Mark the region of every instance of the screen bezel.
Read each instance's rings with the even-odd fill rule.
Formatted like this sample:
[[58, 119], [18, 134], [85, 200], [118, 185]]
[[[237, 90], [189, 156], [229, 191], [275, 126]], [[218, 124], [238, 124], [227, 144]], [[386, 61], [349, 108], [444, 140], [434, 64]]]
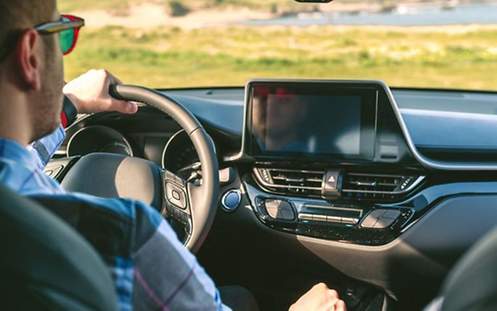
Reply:
[[[257, 161], [291, 160], [328, 162], [348, 160], [373, 161], [375, 154], [377, 123], [377, 115], [379, 88], [377, 83], [371, 82], [320, 80], [252, 80], [246, 84], [245, 101], [245, 120], [242, 150], [243, 155], [254, 159]], [[266, 86], [272, 88], [276, 87], [293, 88], [302, 88], [318, 90], [325, 90], [325, 95], [336, 96], [361, 96], [361, 125], [360, 154], [356, 155], [331, 153], [321, 154], [315, 154], [292, 152], [261, 152], [258, 147], [252, 134], [252, 118], [253, 104], [252, 102], [255, 86]]]

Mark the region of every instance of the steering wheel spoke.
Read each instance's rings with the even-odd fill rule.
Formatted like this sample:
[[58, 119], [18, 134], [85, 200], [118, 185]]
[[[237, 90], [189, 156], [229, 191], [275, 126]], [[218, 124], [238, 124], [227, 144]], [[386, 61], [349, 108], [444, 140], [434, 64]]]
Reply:
[[153, 90], [141, 87], [121, 85], [111, 85], [110, 94], [117, 99], [141, 102], [153, 107], [166, 114], [176, 121], [189, 137], [198, 156], [198, 162], [184, 168], [183, 172], [163, 172], [162, 183], [163, 194], [162, 199], [162, 214], [168, 219], [183, 226], [186, 238], [182, 238], [186, 247], [193, 252], [197, 251], [205, 239], [213, 223], [217, 207], [217, 201], [219, 194], [219, 172], [214, 143], [201, 124], [191, 112], [168, 96]]
[[187, 239], [192, 234], [193, 222], [190, 201], [188, 182], [182, 178], [171, 172], [166, 170], [164, 173], [164, 193], [162, 214], [166, 219], [170, 219], [181, 225], [183, 228]]
[[144, 87], [120, 85], [111, 85], [109, 90], [111, 95], [118, 99], [145, 103], [172, 118], [188, 135], [198, 156], [198, 162], [188, 166], [181, 172], [162, 171], [155, 163], [141, 158], [107, 153], [93, 153], [84, 156], [68, 169], [61, 183], [69, 191], [82, 192], [102, 197], [114, 198], [119, 197], [139, 200], [159, 209], [166, 218], [175, 224], [174, 228], [176, 232], [182, 231], [178, 237], [190, 251], [195, 252], [199, 249], [206, 237], [213, 223], [218, 205], [219, 189], [219, 166], [215, 151], [214, 143], [201, 124], [187, 109], [166, 95]]

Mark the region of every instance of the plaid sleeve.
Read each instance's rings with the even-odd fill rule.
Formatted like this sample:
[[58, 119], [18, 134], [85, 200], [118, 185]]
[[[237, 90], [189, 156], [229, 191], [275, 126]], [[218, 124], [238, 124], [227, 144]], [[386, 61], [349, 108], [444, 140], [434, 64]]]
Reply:
[[[145, 233], [146, 222], [156, 223], [156, 230], [151, 234], [143, 234], [148, 236], [147, 240], [137, 244], [137, 249], [133, 252], [134, 272], [134, 280], [133, 297], [135, 310], [231, 310], [223, 305], [218, 291], [214, 283], [197, 261], [195, 257], [179, 242], [175, 233], [170, 226], [155, 210], [146, 217], [139, 217], [140, 213], [152, 209], [145, 205], [136, 208], [136, 233]], [[134, 241], [140, 242], [139, 235]]]
[[43, 168], [47, 164], [58, 149], [61, 145], [65, 137], [65, 131], [61, 125], [55, 131], [48, 135], [32, 143], [28, 148], [29, 151], [34, 154], [39, 161], [40, 168]]

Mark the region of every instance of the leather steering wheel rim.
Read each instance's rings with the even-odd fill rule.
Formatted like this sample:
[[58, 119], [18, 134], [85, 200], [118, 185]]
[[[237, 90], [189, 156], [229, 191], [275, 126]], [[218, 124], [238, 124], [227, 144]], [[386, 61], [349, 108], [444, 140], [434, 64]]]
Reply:
[[[201, 124], [193, 114], [180, 104], [171, 98], [154, 90], [139, 86], [123, 85], [111, 85], [109, 92], [114, 98], [129, 101], [141, 102], [157, 109], [166, 114], [178, 123], [183, 130], [188, 134], [195, 148], [201, 164], [202, 180], [201, 184], [197, 186], [193, 185], [188, 186], [191, 211], [192, 226], [190, 236], [185, 245], [191, 252], [196, 252], [201, 246], [212, 226], [217, 208], [217, 203], [219, 192], [219, 166], [212, 141]], [[163, 200], [167, 200], [164, 195]]]

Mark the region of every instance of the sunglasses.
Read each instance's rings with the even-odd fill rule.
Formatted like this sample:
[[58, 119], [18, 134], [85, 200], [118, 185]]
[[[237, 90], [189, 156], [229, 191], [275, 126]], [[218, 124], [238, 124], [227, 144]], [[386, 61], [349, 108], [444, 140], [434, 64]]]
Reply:
[[41, 35], [59, 34], [59, 42], [61, 51], [65, 56], [73, 51], [76, 45], [79, 34], [79, 29], [85, 25], [84, 19], [72, 15], [68, 15], [64, 14], [58, 21], [45, 23], [38, 25], [34, 27]]

